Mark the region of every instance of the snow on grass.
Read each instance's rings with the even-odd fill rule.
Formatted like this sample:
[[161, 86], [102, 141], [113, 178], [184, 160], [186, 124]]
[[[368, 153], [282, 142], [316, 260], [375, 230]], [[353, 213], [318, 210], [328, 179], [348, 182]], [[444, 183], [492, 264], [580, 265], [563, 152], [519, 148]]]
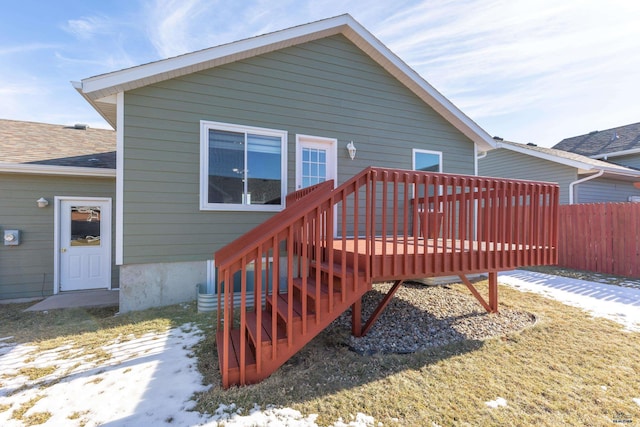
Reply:
[[507, 402], [504, 398], [500, 397], [498, 397], [498, 398], [492, 401], [485, 402], [486, 405], [492, 408], [505, 407], [507, 406]]
[[640, 398], [634, 398], [632, 399], [639, 407], [640, 405]]
[[[108, 424], [122, 426], [159, 425], [194, 426], [249, 426], [282, 425], [302, 427], [316, 427], [317, 414], [306, 416], [290, 408], [267, 407], [263, 409], [256, 405], [247, 415], [241, 415], [244, 411], [233, 404], [221, 405], [213, 415], [204, 415], [190, 410], [196, 405], [192, 398], [194, 393], [206, 390], [191, 348], [202, 339], [201, 331], [191, 323], [160, 333], [150, 333], [138, 338], [128, 337], [117, 339], [92, 352], [79, 352], [68, 345], [42, 351], [35, 346], [4, 343], [0, 348], [0, 422], [3, 427], [23, 426], [31, 415], [46, 414], [50, 416], [41, 426], [95, 426]], [[358, 412], [350, 422], [336, 421], [333, 427], [375, 427], [374, 418]], [[93, 357], [97, 351], [101, 357]]]
[[499, 282], [524, 291], [533, 292], [559, 301], [566, 304], [586, 310], [594, 316], [607, 318], [622, 324], [628, 331], [640, 331], [640, 289], [629, 288], [540, 273], [520, 270], [499, 273]]
[[[42, 425], [84, 425], [89, 427], [115, 422], [119, 425], [160, 425], [170, 421], [176, 425], [196, 425], [206, 421], [199, 413], [189, 411], [195, 403], [190, 400], [193, 393], [207, 390], [202, 384], [202, 378], [197, 369], [197, 361], [190, 350], [201, 338], [201, 332], [191, 324], [162, 333], [146, 335], [140, 338], [117, 344], [107, 345], [101, 349], [112, 357], [95, 363], [86, 354], [77, 358], [64, 347], [39, 353], [35, 347], [27, 345], [15, 345], [0, 355], [0, 372], [4, 372], [0, 393], [0, 406], [10, 405], [9, 409], [0, 413], [0, 426], [23, 426], [22, 421], [10, 418], [19, 406], [37, 396], [45, 395], [24, 414], [49, 412], [53, 415]], [[20, 370], [31, 369], [37, 370], [54, 366], [56, 372], [31, 381]]]

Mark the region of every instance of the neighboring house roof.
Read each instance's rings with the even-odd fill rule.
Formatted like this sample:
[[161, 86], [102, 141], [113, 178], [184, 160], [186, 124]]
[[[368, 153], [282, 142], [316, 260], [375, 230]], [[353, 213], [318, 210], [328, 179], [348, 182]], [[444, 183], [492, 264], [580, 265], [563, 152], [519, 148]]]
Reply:
[[79, 125], [70, 126], [0, 119], [0, 171], [7, 172], [14, 172], [80, 175], [115, 176], [116, 158], [116, 134], [113, 130], [93, 129]]
[[640, 153], [640, 122], [601, 131], [594, 131], [587, 134], [564, 139], [552, 148], [563, 150], [596, 158], [603, 158], [636, 153]]
[[382, 67], [400, 81], [477, 145], [480, 150], [485, 151], [496, 147], [492, 138], [481, 128], [448, 100], [348, 14], [338, 16], [310, 23], [166, 59], [142, 65], [88, 78], [73, 84], [80, 94], [116, 129], [117, 94], [130, 90], [274, 51], [339, 34], [343, 35], [368, 55]]
[[579, 174], [604, 172], [607, 175], [615, 175], [619, 177], [629, 177], [635, 180], [640, 178], [640, 170], [633, 169], [603, 161], [595, 159], [582, 155], [553, 148], [547, 148], [534, 145], [524, 144], [508, 141], [497, 141], [498, 148], [502, 148], [521, 153], [568, 166], [577, 168]]

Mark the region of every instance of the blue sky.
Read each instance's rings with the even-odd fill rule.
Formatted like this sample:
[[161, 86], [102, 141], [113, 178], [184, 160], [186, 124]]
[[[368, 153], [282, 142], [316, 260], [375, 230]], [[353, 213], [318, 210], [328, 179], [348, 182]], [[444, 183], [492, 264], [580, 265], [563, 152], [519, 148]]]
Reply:
[[631, 0], [383, 0], [110, 0], [46, 0], [5, 1], [0, 19], [0, 118], [63, 124], [87, 123], [95, 127], [109, 127], [77, 93], [68, 82], [349, 12], [357, 20], [490, 134], [512, 140], [550, 146], [567, 137], [640, 121], [640, 2]]

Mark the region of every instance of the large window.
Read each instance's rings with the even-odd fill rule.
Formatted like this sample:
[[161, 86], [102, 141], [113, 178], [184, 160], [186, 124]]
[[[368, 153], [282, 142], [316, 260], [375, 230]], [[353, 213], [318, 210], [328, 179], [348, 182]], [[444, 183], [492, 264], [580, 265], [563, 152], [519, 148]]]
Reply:
[[205, 121], [201, 121], [201, 167], [200, 188], [201, 210], [247, 210], [274, 211], [282, 209], [286, 192], [286, 150], [287, 132], [283, 131]]

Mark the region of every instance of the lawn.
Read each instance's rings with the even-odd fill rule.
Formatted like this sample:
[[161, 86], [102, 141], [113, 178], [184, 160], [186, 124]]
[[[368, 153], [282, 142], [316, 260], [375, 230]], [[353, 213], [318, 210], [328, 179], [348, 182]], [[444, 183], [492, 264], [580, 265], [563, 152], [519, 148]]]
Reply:
[[[483, 341], [470, 341], [409, 355], [387, 355], [359, 356], [345, 346], [348, 331], [331, 329], [325, 331], [267, 380], [256, 385], [225, 390], [214, 388], [199, 397], [199, 410], [212, 411], [221, 403], [233, 402], [242, 407], [270, 404], [292, 407], [305, 414], [318, 413], [318, 424], [332, 423], [339, 417], [348, 420], [360, 411], [387, 425], [609, 425], [622, 421], [640, 424], [640, 356], [640, 333], [625, 332], [619, 324], [599, 318], [594, 318], [582, 311], [542, 297], [500, 286], [501, 306], [534, 313], [538, 320], [534, 326], [523, 331]], [[207, 358], [213, 351], [215, 344], [210, 336], [202, 345], [200, 351], [201, 368], [209, 382], [220, 383], [216, 358]], [[506, 399], [506, 405], [493, 408], [486, 404], [500, 398]], [[460, 284], [460, 292], [469, 292]]]
[[[305, 414], [319, 414], [317, 421], [320, 425], [332, 424], [340, 417], [347, 422], [359, 412], [369, 415], [385, 425], [594, 425], [610, 426], [623, 421], [625, 425], [640, 425], [640, 333], [623, 331], [620, 325], [548, 299], [500, 286], [501, 307], [530, 312], [538, 318], [535, 325], [522, 331], [483, 341], [467, 341], [414, 354], [362, 356], [350, 351], [346, 345], [349, 331], [337, 326], [325, 331], [269, 378], [258, 385], [221, 390], [211, 314], [196, 314], [193, 305], [181, 305], [117, 316], [111, 310], [60, 310], [47, 313], [22, 313], [18, 305], [0, 305], [0, 337], [23, 343], [35, 343], [45, 350], [70, 342], [88, 352], [104, 341], [124, 336], [139, 336], [151, 331], [161, 331], [190, 322], [200, 326], [206, 336], [195, 349], [205, 382], [215, 384], [210, 390], [196, 395], [198, 410], [212, 414], [222, 404], [235, 403], [238, 407], [251, 408], [256, 404], [264, 407], [269, 404], [293, 408]], [[505, 403], [491, 408], [486, 402]], [[453, 285], [462, 292], [469, 294], [463, 286]]]

